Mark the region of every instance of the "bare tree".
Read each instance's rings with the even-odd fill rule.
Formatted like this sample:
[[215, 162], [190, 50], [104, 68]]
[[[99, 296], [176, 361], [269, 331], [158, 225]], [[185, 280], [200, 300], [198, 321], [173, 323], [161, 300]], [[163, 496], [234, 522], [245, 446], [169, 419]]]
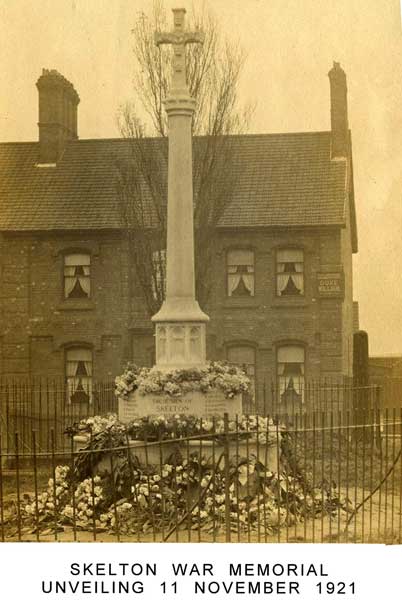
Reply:
[[[154, 42], [154, 31], [168, 29], [167, 15], [160, 0], [155, 0], [151, 16], [140, 13], [133, 29], [133, 48], [136, 65], [134, 76], [135, 102], [121, 109], [119, 122], [122, 135], [129, 140], [127, 156], [116, 161], [118, 176], [118, 191], [124, 225], [130, 242], [138, 279], [143, 290], [149, 314], [156, 313], [164, 298], [165, 263], [164, 252], [166, 244], [167, 152], [167, 122], [163, 102], [167, 98], [171, 71], [171, 49], [165, 46], [157, 48]], [[204, 45], [189, 45], [186, 49], [187, 78], [191, 95], [197, 99], [197, 108], [192, 125], [194, 140], [193, 159], [195, 222], [196, 291], [201, 307], [207, 303], [211, 290], [210, 265], [213, 258], [216, 226], [230, 200], [236, 177], [233, 162], [234, 135], [243, 132], [249, 120], [251, 106], [240, 107], [238, 97], [238, 84], [244, 61], [244, 54], [240, 49], [222, 38], [217, 23], [211, 15], [203, 12], [191, 12], [189, 26], [205, 31]]]

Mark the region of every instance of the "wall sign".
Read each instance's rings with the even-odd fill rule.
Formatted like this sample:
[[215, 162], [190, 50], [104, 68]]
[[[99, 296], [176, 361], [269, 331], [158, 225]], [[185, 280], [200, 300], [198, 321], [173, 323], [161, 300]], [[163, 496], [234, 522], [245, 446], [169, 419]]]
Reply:
[[318, 283], [318, 293], [320, 297], [338, 297], [343, 296], [344, 292], [344, 278], [343, 273], [337, 272], [339, 273], [319, 273], [317, 277]]

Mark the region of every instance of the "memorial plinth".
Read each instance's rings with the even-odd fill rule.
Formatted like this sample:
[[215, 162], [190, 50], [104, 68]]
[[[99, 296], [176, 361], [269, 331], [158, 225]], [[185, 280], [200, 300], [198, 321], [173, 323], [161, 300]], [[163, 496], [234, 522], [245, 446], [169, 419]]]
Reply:
[[228, 398], [219, 390], [213, 390], [208, 392], [192, 391], [180, 396], [173, 396], [157, 394], [151, 394], [141, 395], [137, 390], [125, 398], [120, 398], [118, 408], [120, 421], [126, 423], [142, 417], [155, 417], [163, 416], [168, 418], [177, 415], [183, 415], [203, 418], [222, 417], [226, 412], [231, 419], [242, 413], [242, 395], [240, 394], [232, 398]]

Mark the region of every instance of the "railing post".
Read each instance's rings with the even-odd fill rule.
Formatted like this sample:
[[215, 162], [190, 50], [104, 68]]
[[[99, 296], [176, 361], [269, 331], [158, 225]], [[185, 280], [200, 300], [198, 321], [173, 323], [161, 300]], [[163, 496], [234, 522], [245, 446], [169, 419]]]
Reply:
[[4, 527], [4, 509], [3, 486], [3, 457], [2, 438], [1, 431], [0, 433], [0, 518], [1, 538], [1, 542], [4, 542], [5, 538]]
[[224, 413], [224, 463], [225, 485], [225, 541], [230, 543], [231, 539], [231, 532], [230, 499], [230, 471], [229, 434], [229, 422], [228, 413]]

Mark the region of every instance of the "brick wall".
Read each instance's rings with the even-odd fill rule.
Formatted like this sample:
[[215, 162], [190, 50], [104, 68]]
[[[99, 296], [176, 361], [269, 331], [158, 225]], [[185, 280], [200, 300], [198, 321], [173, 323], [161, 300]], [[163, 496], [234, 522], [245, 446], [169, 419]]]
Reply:
[[355, 315], [353, 297], [353, 274], [351, 232], [350, 212], [348, 205], [346, 219], [346, 227], [341, 230], [341, 254], [345, 280], [345, 300], [342, 309], [342, 331], [343, 353], [343, 372], [352, 378], [353, 372], [353, 337], [355, 322]]
[[[208, 332], [216, 337], [216, 354], [220, 357], [225, 357], [228, 346], [234, 342], [250, 344], [256, 348], [257, 371], [259, 378], [274, 379], [276, 371], [276, 352], [279, 345], [289, 342], [304, 345], [306, 354], [306, 378], [316, 378], [330, 376], [339, 376], [344, 373], [342, 335], [342, 298], [320, 298], [317, 293], [317, 273], [322, 272], [338, 272], [342, 267], [340, 231], [293, 231], [291, 237], [287, 231], [265, 232], [224, 233], [221, 237], [214, 267], [217, 275], [214, 287], [213, 298], [207, 310], [211, 318]], [[241, 246], [253, 248], [255, 253], [255, 298], [228, 298], [226, 292], [226, 253], [228, 249]], [[304, 249], [305, 295], [296, 297], [277, 297], [276, 292], [276, 249], [287, 246], [298, 247]]]
[[[59, 377], [64, 375], [65, 350], [70, 346], [84, 343], [93, 349], [94, 373], [95, 378], [104, 379], [117, 374], [130, 353], [128, 338], [129, 288], [129, 276], [127, 256], [123, 241], [119, 235], [77, 233], [69, 235], [8, 235], [4, 237], [1, 250], [1, 268], [0, 315], [3, 346], [2, 374], [7, 376], [30, 375], [41, 375], [47, 377]], [[91, 256], [91, 299], [64, 300], [63, 274], [64, 253], [69, 251], [88, 252]]]
[[[137, 364], [151, 365], [153, 361], [153, 330], [138, 281], [130, 268], [126, 243], [117, 233], [80, 233], [73, 234], [31, 235], [8, 235], [3, 239], [1, 251], [1, 280], [0, 315], [2, 336], [0, 345], [2, 375], [32, 374], [53, 377], [64, 376], [65, 349], [74, 344], [87, 343], [93, 350], [94, 378], [106, 379], [119, 373], [126, 360], [133, 359]], [[207, 342], [208, 356], [212, 359], [226, 358], [229, 346], [235, 344], [247, 344], [255, 349], [257, 384], [276, 377], [276, 351], [281, 344], [296, 343], [305, 346], [306, 378], [340, 377], [347, 374], [350, 363], [348, 348], [352, 309], [352, 293], [350, 231], [316, 229], [295, 230], [235, 231], [220, 231], [213, 268], [213, 287], [207, 311], [211, 319], [208, 328]], [[83, 249], [91, 254], [91, 301], [63, 300], [63, 253], [70, 249]], [[255, 297], [227, 298], [226, 255], [229, 248], [251, 247], [255, 254]], [[278, 297], [276, 293], [276, 249], [290, 246], [303, 248], [305, 292], [301, 297]], [[326, 272], [343, 272], [345, 277], [345, 297], [321, 297], [317, 291], [317, 275]]]

